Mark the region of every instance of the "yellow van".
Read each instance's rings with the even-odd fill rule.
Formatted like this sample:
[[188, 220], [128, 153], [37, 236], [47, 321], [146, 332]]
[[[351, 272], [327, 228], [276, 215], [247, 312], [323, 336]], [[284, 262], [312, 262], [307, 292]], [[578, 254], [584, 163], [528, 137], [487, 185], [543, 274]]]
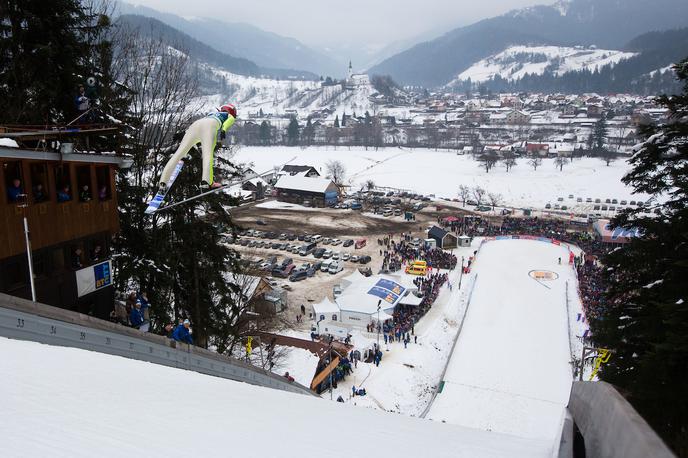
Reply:
[[414, 275], [425, 276], [427, 271], [427, 263], [424, 261], [415, 261], [408, 265], [405, 270], [406, 273]]

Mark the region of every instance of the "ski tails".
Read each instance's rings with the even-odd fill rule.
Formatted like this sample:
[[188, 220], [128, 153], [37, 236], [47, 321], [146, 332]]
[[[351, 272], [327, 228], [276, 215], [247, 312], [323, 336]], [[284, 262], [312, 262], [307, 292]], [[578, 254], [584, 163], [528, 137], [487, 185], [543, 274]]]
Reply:
[[180, 160], [175, 167], [171, 176], [168, 184], [164, 191], [158, 191], [153, 198], [149, 201], [146, 209], [144, 214], [153, 214], [159, 209], [165, 198], [171, 188], [184, 165], [184, 161]]
[[153, 212], [161, 212], [166, 210], [189, 202], [206, 196], [212, 194], [222, 191], [228, 188], [234, 184], [228, 184], [216, 188], [205, 191], [199, 194], [177, 202], [171, 203], [167, 205], [158, 208]]

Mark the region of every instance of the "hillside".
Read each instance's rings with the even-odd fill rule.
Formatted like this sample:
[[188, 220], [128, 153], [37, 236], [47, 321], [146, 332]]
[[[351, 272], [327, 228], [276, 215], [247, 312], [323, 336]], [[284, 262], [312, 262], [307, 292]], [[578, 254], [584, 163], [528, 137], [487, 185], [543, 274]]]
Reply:
[[518, 80], [527, 75], [542, 75], [546, 73], [557, 76], [562, 76], [565, 72], [586, 70], [593, 71], [606, 65], [614, 65], [635, 55], [629, 52], [579, 47], [533, 46], [518, 45], [510, 47], [500, 53], [479, 61], [458, 75], [456, 81], [471, 81], [475, 83], [488, 81], [498, 75], [503, 79], [510, 81]]
[[119, 1], [119, 9], [122, 14], [134, 14], [156, 19], [225, 54], [251, 60], [261, 67], [292, 69], [307, 71], [317, 75], [330, 75], [334, 77], [345, 76], [346, 65], [336, 61], [324, 53], [313, 49], [295, 39], [276, 34], [245, 23], [230, 23], [208, 18], [183, 18], [173, 14], [161, 12], [141, 5], [135, 6]]
[[402, 83], [432, 87], [446, 84], [478, 61], [501, 52], [513, 45], [594, 46], [602, 48], [619, 49], [632, 39], [640, 34], [656, 30], [663, 30], [684, 26], [688, 21], [688, 3], [683, 0], [564, 0], [549, 6], [537, 6], [513, 11], [501, 16], [483, 20], [474, 24], [456, 29], [435, 40], [417, 45], [384, 61], [371, 69], [370, 73], [389, 74]]
[[222, 52], [195, 39], [181, 31], [154, 18], [131, 14], [125, 14], [117, 17], [117, 24], [131, 30], [136, 30], [145, 37], [160, 39], [171, 47], [180, 50], [193, 57], [195, 61], [204, 62], [240, 75], [253, 76], [263, 75], [278, 78], [284, 78], [288, 77], [314, 79], [317, 77], [314, 73], [287, 69], [278, 69], [261, 67], [251, 60], [233, 56]]
[[579, 93], [591, 92], [606, 93], [617, 93], [622, 92], [646, 95], [662, 93], [679, 93], [681, 88], [670, 66], [686, 57], [688, 50], [688, 28], [659, 32], [651, 32], [635, 38], [622, 48], [626, 51], [592, 50], [580, 50], [572, 55], [567, 55], [568, 48], [555, 48], [550, 50], [554, 53], [546, 60], [539, 48], [529, 47], [516, 47], [499, 54], [479, 62], [460, 74], [449, 86], [460, 91], [475, 89], [477, 82], [485, 89], [496, 91], [517, 91]]

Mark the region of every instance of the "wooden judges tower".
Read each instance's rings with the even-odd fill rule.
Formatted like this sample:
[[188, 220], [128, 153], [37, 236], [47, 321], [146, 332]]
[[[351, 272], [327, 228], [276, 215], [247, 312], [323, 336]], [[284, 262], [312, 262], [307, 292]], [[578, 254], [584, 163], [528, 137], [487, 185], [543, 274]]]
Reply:
[[116, 134], [118, 127], [105, 124], [63, 128], [36, 128], [0, 126], [0, 259], [0, 292], [31, 299], [31, 288], [24, 222], [25, 216], [29, 230], [36, 298], [39, 302], [107, 318], [113, 306], [112, 268], [110, 260], [111, 237], [119, 230], [118, 206], [115, 185], [115, 174], [118, 167], [127, 167], [128, 160], [115, 153], [104, 153], [81, 151], [74, 145], [87, 145], [92, 137]]

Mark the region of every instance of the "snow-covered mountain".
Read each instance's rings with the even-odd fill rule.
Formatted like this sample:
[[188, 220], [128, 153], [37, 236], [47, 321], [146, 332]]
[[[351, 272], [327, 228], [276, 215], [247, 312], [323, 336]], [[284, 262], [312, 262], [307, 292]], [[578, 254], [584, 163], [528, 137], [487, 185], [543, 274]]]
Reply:
[[[623, 60], [628, 59], [636, 55], [635, 53], [612, 50], [598, 49], [594, 47], [584, 47], [534, 46], [521, 45], [517, 46], [511, 46], [499, 53], [478, 61], [462, 72], [457, 77], [449, 86], [457, 82], [470, 80], [475, 83], [488, 81], [498, 75], [503, 79], [511, 81], [519, 80], [526, 75], [542, 75], [546, 73], [556, 76], [560, 76], [567, 72], [573, 71], [601, 69], [605, 65], [614, 65]], [[566, 4], [562, 2], [562, 6]]]

